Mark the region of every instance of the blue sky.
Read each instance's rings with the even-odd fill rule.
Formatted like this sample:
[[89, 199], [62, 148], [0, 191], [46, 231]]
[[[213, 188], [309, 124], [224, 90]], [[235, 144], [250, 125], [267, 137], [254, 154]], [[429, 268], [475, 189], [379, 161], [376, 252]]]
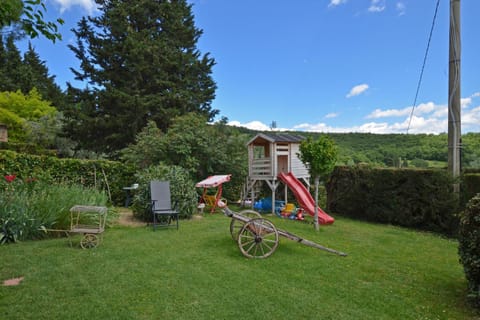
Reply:
[[[278, 130], [297, 130], [327, 132], [405, 133], [410, 122], [409, 133], [438, 133], [447, 131], [449, 0], [441, 0], [415, 110], [410, 120], [411, 113], [437, 0], [191, 0], [196, 26], [204, 32], [198, 43], [201, 52], [209, 54], [217, 61], [212, 73], [218, 87], [213, 106], [234, 125], [244, 126], [255, 129], [268, 129], [273, 120]], [[480, 42], [477, 37], [480, 30], [480, 0], [463, 0], [461, 9], [462, 49], [462, 132], [480, 132]], [[68, 80], [78, 86], [83, 86], [74, 82], [69, 68], [78, 66], [76, 59], [66, 45], [75, 41], [70, 30], [82, 16], [96, 13], [93, 0], [47, 0], [48, 17], [62, 17], [67, 23], [60, 29], [64, 40], [55, 44], [43, 39], [36, 39], [31, 42], [62, 88]]]

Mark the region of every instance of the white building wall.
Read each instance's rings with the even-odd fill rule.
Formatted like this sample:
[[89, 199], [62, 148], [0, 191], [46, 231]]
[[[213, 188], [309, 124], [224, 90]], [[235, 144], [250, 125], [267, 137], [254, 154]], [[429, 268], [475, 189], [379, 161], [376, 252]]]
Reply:
[[300, 145], [298, 144], [292, 144], [291, 147], [291, 152], [290, 157], [291, 169], [290, 171], [298, 178], [300, 178], [309, 177], [309, 173], [307, 168], [306, 167], [300, 159], [297, 154], [301, 151], [299, 149]]

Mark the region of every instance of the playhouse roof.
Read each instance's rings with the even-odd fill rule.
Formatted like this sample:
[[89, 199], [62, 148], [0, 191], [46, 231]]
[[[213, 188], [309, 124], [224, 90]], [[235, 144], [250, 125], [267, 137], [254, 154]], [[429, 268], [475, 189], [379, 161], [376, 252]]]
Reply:
[[281, 142], [294, 143], [299, 143], [303, 140], [305, 139], [305, 138], [301, 136], [283, 133], [276, 134], [264, 133], [259, 133], [246, 144], [248, 145], [260, 138], [268, 141], [271, 143]]

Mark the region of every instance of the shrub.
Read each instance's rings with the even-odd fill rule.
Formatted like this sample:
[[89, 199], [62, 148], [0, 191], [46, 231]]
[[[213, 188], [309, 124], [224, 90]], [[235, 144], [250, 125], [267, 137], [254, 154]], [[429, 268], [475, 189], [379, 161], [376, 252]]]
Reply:
[[461, 215], [459, 230], [459, 248], [460, 262], [462, 263], [468, 283], [469, 294], [468, 295], [476, 307], [480, 307], [480, 194], [478, 194], [469, 201], [465, 210]]
[[195, 188], [195, 184], [191, 179], [187, 170], [177, 166], [168, 166], [160, 163], [160, 165], [152, 166], [136, 174], [136, 181], [139, 185], [134, 194], [132, 208], [135, 216], [145, 221], [151, 221], [150, 181], [155, 180], [161, 180], [170, 181], [171, 196], [172, 204], [178, 201], [179, 216], [182, 218], [190, 218], [195, 211], [198, 198]]

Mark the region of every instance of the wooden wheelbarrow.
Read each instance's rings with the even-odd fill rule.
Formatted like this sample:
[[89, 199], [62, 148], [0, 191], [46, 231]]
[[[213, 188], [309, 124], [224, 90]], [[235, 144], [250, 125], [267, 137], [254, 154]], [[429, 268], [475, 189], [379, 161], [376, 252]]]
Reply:
[[272, 222], [262, 217], [258, 212], [251, 210], [245, 210], [238, 213], [234, 212], [227, 207], [222, 210], [226, 216], [231, 218], [230, 231], [233, 240], [237, 242], [239, 248], [243, 255], [249, 258], [266, 258], [273, 254], [279, 243], [279, 236], [281, 236], [305, 245], [342, 256], [347, 256], [347, 254], [318, 244], [283, 230], [277, 229]]

